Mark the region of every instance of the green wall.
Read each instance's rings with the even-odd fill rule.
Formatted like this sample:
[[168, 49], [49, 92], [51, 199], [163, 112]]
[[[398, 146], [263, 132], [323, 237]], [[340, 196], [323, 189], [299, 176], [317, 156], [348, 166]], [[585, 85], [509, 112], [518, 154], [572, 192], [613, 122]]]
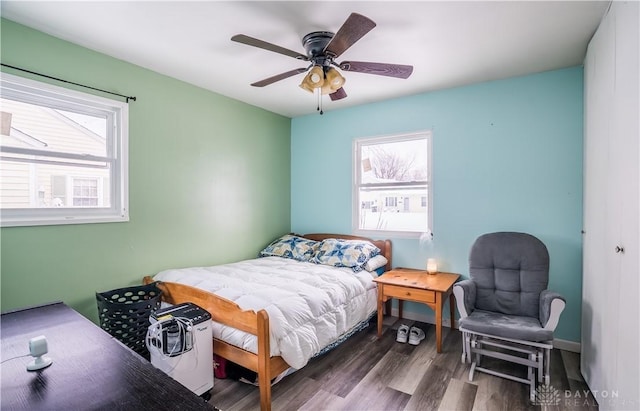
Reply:
[[[412, 132], [429, 129], [433, 131], [433, 149], [434, 237], [432, 242], [393, 238], [393, 266], [424, 268], [428, 257], [435, 257], [442, 269], [468, 276], [468, 253], [473, 242], [480, 234], [496, 231], [521, 231], [530, 233], [541, 239], [549, 249], [551, 261], [549, 286], [567, 297], [567, 305], [555, 334], [556, 338], [580, 342], [582, 266], [582, 195], [583, 67], [572, 68], [489, 82], [332, 111], [328, 101], [324, 115], [309, 115], [292, 119], [292, 230], [296, 232], [351, 232], [352, 166], [352, 143], [355, 138]], [[420, 304], [407, 304], [405, 311], [431, 316], [431, 310]]]
[[[210, 265], [254, 257], [261, 248], [274, 238], [290, 229], [290, 119], [228, 98], [61, 40], [3, 19], [1, 23], [1, 59], [4, 63], [72, 81], [136, 97], [129, 105], [129, 192], [130, 222], [114, 223], [0, 228], [1, 288], [1, 310], [6, 310], [58, 300], [62, 300], [92, 320], [97, 321], [95, 292], [139, 284], [144, 275], [151, 275], [163, 269], [187, 266]], [[8, 73], [22, 75], [14, 70], [2, 68]]]

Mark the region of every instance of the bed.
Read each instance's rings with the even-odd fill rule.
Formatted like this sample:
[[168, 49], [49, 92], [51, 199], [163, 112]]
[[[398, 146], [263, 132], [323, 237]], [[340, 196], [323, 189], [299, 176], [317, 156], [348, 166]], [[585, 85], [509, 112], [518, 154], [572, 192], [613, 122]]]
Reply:
[[[262, 258], [212, 267], [196, 267], [164, 271], [144, 278], [145, 284], [160, 280], [159, 286], [163, 291], [163, 301], [172, 304], [193, 302], [211, 313], [214, 324], [214, 353], [257, 373], [261, 410], [271, 410], [271, 381], [291, 368], [300, 368], [311, 358], [355, 331], [358, 326], [370, 318], [370, 311], [376, 307], [375, 275], [367, 271], [370, 267], [359, 262], [341, 267], [333, 267], [336, 257], [324, 252], [337, 244], [355, 244], [368, 254], [372, 248], [380, 251], [371, 253], [371, 257], [377, 254], [385, 258], [375, 257], [385, 265], [378, 267], [377, 272], [391, 270], [391, 242], [387, 240], [373, 240], [363, 237], [335, 234], [312, 234], [300, 235], [290, 234], [275, 240], [261, 252]], [[299, 317], [310, 316], [295, 307], [301, 303], [297, 297], [311, 294], [320, 294], [329, 296], [310, 304], [313, 315], [318, 314], [322, 319], [312, 319], [314, 325], [307, 328], [298, 324]], [[292, 235], [297, 242], [294, 254], [281, 255], [278, 241], [286, 237], [290, 242]], [[299, 328], [303, 331], [301, 336], [289, 337], [288, 331]], [[292, 276], [299, 272], [301, 277], [306, 270], [310, 270], [311, 275], [304, 274], [300, 281]], [[346, 288], [335, 297], [330, 288]], [[271, 297], [293, 303], [281, 304], [271, 301]], [[296, 284], [290, 292], [284, 289], [285, 283]], [[356, 290], [364, 286], [366, 296], [359, 296]], [[336, 299], [349, 300], [349, 305], [342, 306]], [[253, 285], [251, 292], [247, 283], [243, 283], [237, 278], [243, 278]], [[323, 320], [329, 314], [336, 324]], [[337, 305], [333, 308], [326, 306], [330, 300]], [[318, 293], [312, 291], [317, 281]], [[286, 311], [289, 305], [293, 306], [291, 313]], [[370, 264], [375, 258], [367, 259]]]

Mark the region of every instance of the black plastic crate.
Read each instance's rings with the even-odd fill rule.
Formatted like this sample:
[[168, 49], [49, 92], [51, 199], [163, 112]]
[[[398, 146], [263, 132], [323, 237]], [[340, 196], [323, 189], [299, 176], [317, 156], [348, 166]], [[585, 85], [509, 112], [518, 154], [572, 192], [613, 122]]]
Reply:
[[111, 335], [140, 355], [148, 359], [150, 356], [146, 346], [146, 334], [150, 324], [149, 319], [150, 315], [160, 308], [162, 292], [155, 282], [147, 285], [128, 287], [102, 292], [96, 292], [96, 296], [100, 326]]

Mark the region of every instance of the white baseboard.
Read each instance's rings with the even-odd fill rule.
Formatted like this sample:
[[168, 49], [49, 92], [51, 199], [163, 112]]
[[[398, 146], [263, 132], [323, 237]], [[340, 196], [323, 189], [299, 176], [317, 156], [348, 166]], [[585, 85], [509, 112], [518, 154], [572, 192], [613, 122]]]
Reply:
[[[435, 324], [435, 314], [431, 313], [426, 314], [413, 312], [411, 311], [403, 310], [403, 319], [422, 322], [431, 324]], [[443, 326], [450, 327], [450, 318], [443, 318], [443, 323], [442, 321]], [[391, 315], [398, 318], [398, 311], [397, 307], [393, 307], [391, 311]], [[457, 320], [455, 324], [457, 327]]]
[[[403, 318], [409, 320], [422, 322], [431, 324], [435, 324], [435, 315], [432, 313], [419, 313], [403, 310]], [[554, 339], [553, 346], [556, 348], [568, 351], [579, 353], [581, 352], [581, 344], [578, 342], [560, 339]], [[450, 327], [450, 318], [443, 318], [442, 326]], [[395, 306], [391, 311], [391, 315], [398, 318], [398, 310]], [[458, 326], [457, 321], [455, 321], [456, 328]]]
[[556, 348], [561, 349], [567, 351], [578, 353], [582, 352], [581, 351], [581, 343], [567, 340], [559, 339], [554, 339], [553, 344], [555, 349]]

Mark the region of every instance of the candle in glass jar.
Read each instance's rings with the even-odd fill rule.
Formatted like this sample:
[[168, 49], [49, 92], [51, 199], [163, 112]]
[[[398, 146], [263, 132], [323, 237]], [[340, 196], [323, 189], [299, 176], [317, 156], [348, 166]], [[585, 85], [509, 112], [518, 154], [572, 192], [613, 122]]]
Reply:
[[430, 274], [435, 274], [437, 271], [437, 263], [435, 259], [431, 258], [430, 257], [427, 261], [427, 272]]

